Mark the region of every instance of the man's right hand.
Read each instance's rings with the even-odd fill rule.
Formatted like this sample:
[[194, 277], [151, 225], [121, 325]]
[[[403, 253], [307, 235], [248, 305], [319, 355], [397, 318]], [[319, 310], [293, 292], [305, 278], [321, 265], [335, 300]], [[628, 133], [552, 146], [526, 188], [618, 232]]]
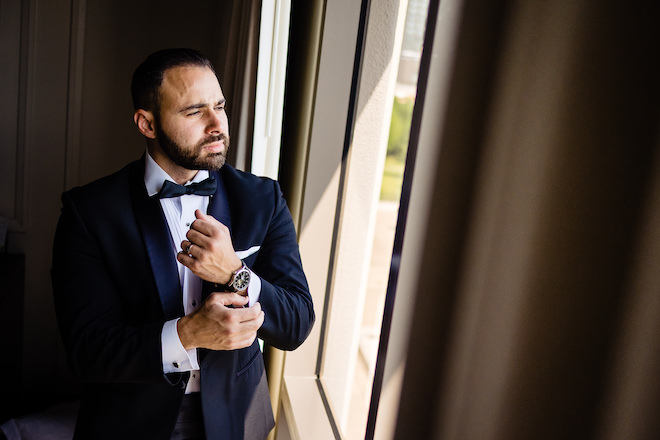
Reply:
[[[177, 328], [179, 337], [185, 349], [200, 348], [215, 350], [233, 350], [248, 347], [254, 342], [258, 331], [264, 320], [264, 315], [259, 302], [248, 308], [242, 307], [250, 301], [248, 297], [233, 292], [215, 292], [209, 296], [199, 308], [192, 313], [179, 319]], [[226, 307], [230, 305], [236, 308]]]

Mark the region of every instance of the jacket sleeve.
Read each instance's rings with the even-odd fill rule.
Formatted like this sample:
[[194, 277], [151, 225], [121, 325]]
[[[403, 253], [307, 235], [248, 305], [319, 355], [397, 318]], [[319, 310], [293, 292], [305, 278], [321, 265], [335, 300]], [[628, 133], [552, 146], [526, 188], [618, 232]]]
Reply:
[[265, 321], [258, 335], [267, 343], [282, 350], [294, 350], [308, 337], [314, 323], [315, 318], [311, 295], [303, 270], [297, 242], [296, 233], [290, 213], [277, 182], [273, 182], [274, 188], [274, 208], [261, 249], [252, 269], [262, 280], [261, 293], [259, 301], [265, 314]]

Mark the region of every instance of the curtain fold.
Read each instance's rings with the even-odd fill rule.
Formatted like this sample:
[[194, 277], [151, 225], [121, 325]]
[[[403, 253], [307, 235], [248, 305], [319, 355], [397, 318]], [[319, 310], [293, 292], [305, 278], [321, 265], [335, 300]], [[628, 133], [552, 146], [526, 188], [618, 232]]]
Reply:
[[397, 428], [395, 438], [480, 439], [650, 439], [659, 436], [660, 385], [660, 306], [658, 298], [660, 254], [658, 196], [658, 132], [660, 94], [658, 86], [659, 36], [650, 6], [584, 1], [497, 1], [485, 11], [481, 1], [440, 1], [439, 23], [452, 8], [459, 8], [455, 45], [442, 47], [437, 30], [429, 77], [448, 67], [437, 63], [443, 53], [451, 53], [445, 100], [426, 101], [420, 125], [420, 142], [432, 142], [439, 155], [424, 183], [413, 182], [410, 217], [417, 205], [427, 224], [422, 242], [405, 244], [422, 254], [415, 308]]
[[254, 112], [256, 92], [256, 82], [258, 55], [259, 34], [261, 15], [261, 0], [225, 0], [219, 3], [219, 18], [229, 27], [228, 36], [222, 43], [219, 56], [220, 62], [216, 63], [217, 70], [228, 105], [227, 110], [230, 122], [231, 147], [228, 154], [228, 162], [241, 170], [250, 171], [254, 126]]

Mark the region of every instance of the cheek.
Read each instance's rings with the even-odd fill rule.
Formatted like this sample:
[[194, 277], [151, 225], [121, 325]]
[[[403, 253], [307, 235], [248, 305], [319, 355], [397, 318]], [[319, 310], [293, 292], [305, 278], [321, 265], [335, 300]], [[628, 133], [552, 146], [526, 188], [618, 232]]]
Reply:
[[186, 137], [187, 137], [184, 130], [179, 129], [175, 129], [170, 132], [170, 136], [173, 140], [179, 144], [185, 143]]
[[194, 130], [190, 129], [190, 128], [183, 125], [178, 124], [178, 125], [173, 124], [168, 126], [167, 133], [169, 137], [179, 145], [185, 145], [194, 142], [195, 134]]

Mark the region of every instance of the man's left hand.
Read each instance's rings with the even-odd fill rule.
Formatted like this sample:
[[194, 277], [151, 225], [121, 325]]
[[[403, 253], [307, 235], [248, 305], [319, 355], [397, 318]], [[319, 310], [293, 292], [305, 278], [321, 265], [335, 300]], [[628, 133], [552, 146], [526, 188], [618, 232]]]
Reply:
[[242, 262], [235, 253], [228, 228], [213, 217], [196, 210], [195, 212], [196, 220], [191, 224], [190, 229], [186, 235], [187, 239], [181, 242], [182, 251], [178, 253], [177, 258], [179, 262], [188, 268], [201, 279], [218, 284], [227, 284], [236, 270], [240, 269]]

